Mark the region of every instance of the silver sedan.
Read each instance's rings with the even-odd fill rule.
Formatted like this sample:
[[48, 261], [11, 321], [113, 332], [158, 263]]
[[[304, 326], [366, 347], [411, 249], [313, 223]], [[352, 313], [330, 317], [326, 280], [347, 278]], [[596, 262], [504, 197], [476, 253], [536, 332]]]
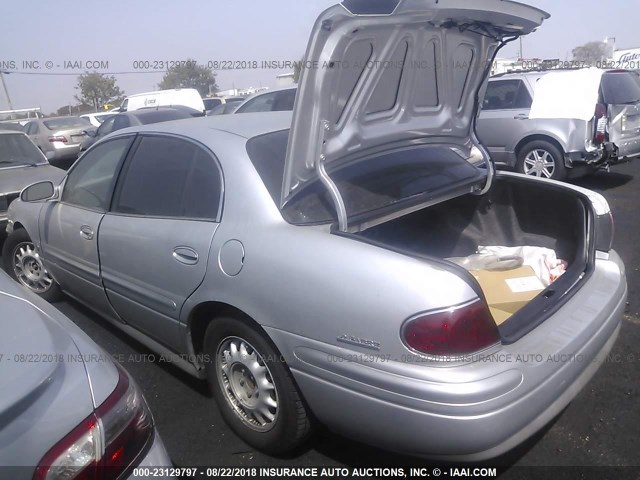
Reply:
[[[237, 434], [256, 448], [275, 454], [291, 451], [309, 437], [313, 417], [333, 430], [377, 446], [410, 454], [473, 460], [497, 456], [524, 441], [558, 414], [590, 379], [616, 340], [627, 292], [624, 267], [612, 246], [612, 221], [608, 205], [601, 195], [569, 185], [510, 173], [496, 173], [473, 128], [478, 93], [489, 72], [489, 58], [502, 39], [535, 30], [548, 15], [537, 9], [509, 1], [484, 0], [449, 9], [446, 3], [401, 0], [391, 13], [387, 4], [347, 1], [322, 13], [313, 31], [306, 57], [328, 63], [303, 71], [294, 111], [218, 116], [123, 129], [98, 142], [75, 164], [60, 184], [42, 182], [28, 187], [11, 206], [3, 256], [7, 272], [47, 300], [65, 292], [192, 375], [207, 380], [221, 413]], [[567, 264], [566, 272], [505, 320], [498, 321], [487, 302], [493, 292], [448, 258], [472, 255], [482, 245], [535, 246], [553, 249]]]

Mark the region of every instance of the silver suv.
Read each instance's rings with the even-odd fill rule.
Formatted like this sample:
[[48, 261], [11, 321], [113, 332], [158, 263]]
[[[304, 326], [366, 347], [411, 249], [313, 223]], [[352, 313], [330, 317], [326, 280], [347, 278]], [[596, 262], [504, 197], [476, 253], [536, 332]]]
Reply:
[[489, 80], [476, 127], [478, 135], [497, 165], [515, 168], [518, 172], [560, 180], [590, 172], [619, 158], [640, 155], [640, 86], [630, 71], [616, 70], [581, 69], [569, 71], [525, 72], [496, 75]]

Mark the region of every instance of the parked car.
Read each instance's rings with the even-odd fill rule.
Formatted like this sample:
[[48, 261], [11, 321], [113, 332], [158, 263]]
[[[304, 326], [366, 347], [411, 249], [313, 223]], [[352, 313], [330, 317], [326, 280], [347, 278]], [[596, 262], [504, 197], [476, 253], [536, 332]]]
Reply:
[[51, 305], [12, 281], [4, 272], [0, 272], [0, 305], [3, 333], [0, 337], [0, 388], [2, 392], [0, 399], [0, 461], [5, 479], [18, 480], [76, 478], [103, 478], [100, 474], [108, 472], [110, 478], [139, 478], [131, 474], [134, 467], [172, 467], [171, 462], [155, 427], [152, 415], [136, 382], [79, 328]]
[[[306, 60], [347, 61], [354, 71], [332, 68], [308, 69], [303, 76], [294, 111], [221, 116], [142, 126], [115, 133], [82, 156], [59, 185], [46, 182], [32, 185], [11, 206], [3, 256], [8, 273], [30, 287], [14, 264], [22, 256], [21, 243], [38, 253], [29, 257], [48, 286], [35, 291], [48, 300], [65, 291], [152, 349], [172, 354], [177, 366], [208, 382], [224, 419], [246, 442], [268, 453], [284, 453], [301, 444], [311, 432], [311, 416], [334, 431], [383, 448], [414, 455], [475, 460], [497, 456], [524, 441], [559, 414], [592, 377], [612, 346], [619, 331], [627, 294], [624, 265], [612, 247], [612, 219], [606, 200], [598, 194], [575, 186], [508, 172], [496, 173], [473, 129], [478, 93], [489, 72], [489, 58], [503, 37], [529, 33], [549, 17], [544, 11], [511, 1], [487, 0], [449, 8], [445, 2], [402, 0], [395, 2], [344, 2], [325, 11], [314, 24]], [[499, 326], [491, 314], [482, 287], [468, 271], [447, 259], [474, 254], [480, 245], [537, 246], [552, 249], [567, 263], [566, 271]], [[397, 68], [367, 68], [370, 57]]]
[[620, 158], [640, 155], [640, 86], [635, 83], [630, 72], [618, 70], [608, 71], [593, 68], [568, 71], [539, 71], [496, 75], [489, 80], [477, 124], [477, 134], [498, 165], [514, 168], [521, 173], [562, 180], [569, 176], [583, 175]]
[[249, 97], [236, 109], [234, 113], [245, 113], [275, 111], [289, 111], [293, 110], [297, 87], [286, 87], [259, 92]]
[[89, 119], [71, 116], [66, 117], [54, 117], [30, 120], [25, 126], [24, 131], [29, 137], [44, 154], [52, 165], [65, 169], [69, 167], [77, 157], [80, 151], [81, 144], [86, 137], [85, 131], [90, 125]]
[[0, 129], [0, 239], [4, 238], [7, 221], [7, 213], [8, 205], [19, 196], [20, 190], [33, 183], [47, 179], [58, 183], [64, 177], [64, 171], [51, 166], [43, 154], [23, 132], [4, 130]]
[[242, 103], [240, 100], [235, 102], [228, 102], [217, 106], [207, 111], [207, 116], [224, 115], [234, 113]]
[[120, 113], [107, 119], [96, 129], [89, 128], [85, 130], [86, 137], [81, 146], [80, 154], [84, 152], [96, 142], [105, 136], [115, 131], [133, 126], [190, 118], [197, 116], [204, 116], [204, 112], [182, 106], [176, 106], [172, 107], [164, 107], [144, 108], [129, 112]]
[[87, 118], [92, 126], [98, 127], [108, 118], [114, 115], [114, 113], [106, 112], [102, 113], [92, 113], [80, 115], [80, 118]]
[[118, 110], [120, 112], [132, 111], [148, 107], [167, 107], [180, 105], [192, 108], [201, 112], [205, 113], [205, 107], [201, 96], [197, 90], [192, 88], [180, 88], [178, 89], [169, 89], [143, 93], [127, 96]]

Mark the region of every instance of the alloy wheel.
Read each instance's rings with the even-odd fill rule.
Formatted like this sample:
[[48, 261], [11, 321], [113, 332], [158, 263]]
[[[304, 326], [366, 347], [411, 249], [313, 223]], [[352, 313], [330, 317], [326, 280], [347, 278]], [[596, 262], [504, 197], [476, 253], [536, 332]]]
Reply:
[[523, 167], [524, 174], [547, 178], [552, 178], [555, 171], [555, 160], [551, 153], [545, 150], [539, 149], [535, 149], [527, 154], [528, 155], [524, 158]]
[[247, 341], [238, 337], [227, 337], [219, 345], [216, 355], [216, 364], [217, 378], [225, 399], [234, 412], [248, 427], [259, 432], [265, 432], [271, 430], [277, 421], [279, 411], [278, 394], [270, 371], [261, 354]]
[[40, 294], [47, 292], [51, 287], [53, 283], [53, 279], [44, 266], [40, 257], [33, 243], [29, 242], [21, 242], [14, 248], [12, 256], [13, 260], [13, 270], [19, 282], [34, 292]]

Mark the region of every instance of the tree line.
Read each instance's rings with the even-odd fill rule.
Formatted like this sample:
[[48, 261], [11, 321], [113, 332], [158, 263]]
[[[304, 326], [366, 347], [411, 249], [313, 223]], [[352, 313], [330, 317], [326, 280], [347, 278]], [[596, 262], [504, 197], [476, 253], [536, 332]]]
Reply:
[[[125, 98], [125, 93], [117, 84], [117, 79], [112, 75], [107, 75], [96, 72], [88, 73], [79, 76], [75, 89], [79, 92], [74, 97], [80, 104], [73, 106], [67, 105], [61, 107], [55, 112], [59, 115], [66, 115], [101, 111], [117, 107]], [[204, 97], [217, 90], [216, 75], [211, 69], [201, 65], [197, 65], [193, 59], [169, 68], [158, 85], [158, 89], [195, 88]]]

